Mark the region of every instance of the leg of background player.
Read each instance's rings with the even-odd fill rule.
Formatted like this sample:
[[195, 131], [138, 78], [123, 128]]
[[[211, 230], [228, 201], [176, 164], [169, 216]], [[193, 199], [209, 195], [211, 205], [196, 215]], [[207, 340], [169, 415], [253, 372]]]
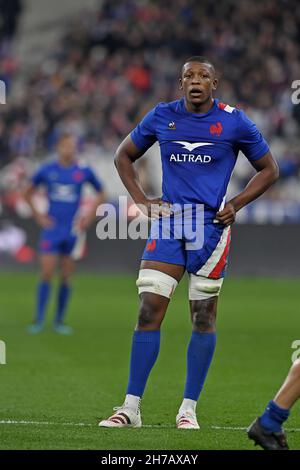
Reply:
[[40, 280], [37, 291], [36, 310], [35, 318], [33, 325], [28, 326], [28, 331], [31, 333], [38, 333], [43, 329], [43, 325], [51, 287], [50, 282], [52, 278], [55, 271], [57, 260], [57, 255], [53, 254], [42, 254], [40, 257], [40, 269], [41, 271]]
[[296, 401], [300, 398], [300, 359], [297, 359], [293, 364], [285, 381], [280, 389], [274, 398], [274, 402], [279, 406], [283, 408], [291, 408]]
[[[178, 417], [188, 412], [193, 416], [196, 411], [196, 404], [204, 384], [214, 353], [216, 342], [215, 324], [216, 318], [218, 297], [214, 297], [206, 300], [196, 300], [190, 301], [191, 318], [193, 327], [193, 330], [188, 348], [187, 357], [187, 374], [184, 394], [184, 398], [179, 410]], [[189, 428], [189, 423], [187, 422], [180, 426]]]
[[247, 431], [249, 438], [266, 450], [287, 450], [288, 446], [285, 434], [282, 425], [289, 418], [290, 409], [293, 405], [300, 397], [300, 358], [294, 362], [291, 368], [286, 379], [274, 399], [269, 402], [263, 414], [250, 425]]
[[292, 406], [300, 397], [300, 360], [298, 359], [292, 366], [285, 381], [273, 400], [271, 400], [267, 406], [265, 411], [259, 419], [261, 425], [269, 432], [280, 432], [282, 424], [289, 417], [289, 410]]
[[72, 329], [66, 325], [63, 324], [66, 313], [71, 291], [70, 284], [70, 279], [75, 269], [75, 263], [73, 259], [69, 256], [62, 256], [61, 259], [60, 271], [61, 273], [60, 283], [58, 292], [57, 303], [57, 308], [54, 323], [54, 330], [58, 333], [67, 335], [72, 333]]

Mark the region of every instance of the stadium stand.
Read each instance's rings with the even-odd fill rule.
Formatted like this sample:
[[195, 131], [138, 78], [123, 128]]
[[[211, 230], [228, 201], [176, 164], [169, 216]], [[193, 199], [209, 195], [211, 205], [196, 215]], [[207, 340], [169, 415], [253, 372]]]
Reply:
[[[82, 153], [97, 163], [105, 179], [113, 171], [112, 156], [119, 142], [149, 108], [159, 101], [169, 101], [179, 97], [175, 78], [185, 57], [195, 54], [207, 55], [215, 64], [221, 79], [218, 95], [224, 102], [244, 108], [269, 140], [273, 152], [280, 164], [281, 181], [266, 194], [259, 204], [265, 204], [262, 210], [252, 218], [251, 208], [245, 212], [244, 220], [265, 221], [262, 215], [274, 209], [276, 222], [300, 219], [300, 148], [299, 144], [300, 106], [293, 105], [291, 83], [300, 77], [300, 11], [297, 0], [290, 0], [288, 9], [283, 0], [261, 2], [250, 0], [212, 2], [208, 0], [202, 2], [179, 0], [169, 8], [168, 2], [149, 0], [113, 1], [103, 0], [97, 9], [84, 9], [79, 15], [70, 13], [63, 21], [63, 31], [58, 40], [52, 44], [44, 58], [26, 70], [23, 93], [14, 95], [13, 87], [9, 104], [1, 109], [0, 132], [0, 166], [22, 158], [39, 161], [51, 154], [58, 134], [62, 131], [71, 131], [78, 136]], [[20, 74], [15, 58], [11, 56], [1, 40], [0, 71], [9, 88], [16, 75]], [[244, 186], [253, 169], [241, 158], [231, 182], [230, 193], [235, 193]], [[159, 190], [151, 177], [154, 167], [156, 175], [160, 160], [154, 157], [144, 164], [145, 185], [154, 193]], [[109, 194], [112, 199], [123, 189], [117, 182]]]

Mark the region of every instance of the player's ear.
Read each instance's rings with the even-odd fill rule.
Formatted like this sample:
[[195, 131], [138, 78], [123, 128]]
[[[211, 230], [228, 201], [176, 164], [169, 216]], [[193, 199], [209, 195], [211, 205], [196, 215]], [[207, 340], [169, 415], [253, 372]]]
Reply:
[[182, 90], [183, 88], [182, 80], [183, 79], [179, 78], [179, 90]]
[[216, 90], [218, 85], [218, 79], [216, 78], [214, 78], [212, 86], [213, 91], [214, 90]]

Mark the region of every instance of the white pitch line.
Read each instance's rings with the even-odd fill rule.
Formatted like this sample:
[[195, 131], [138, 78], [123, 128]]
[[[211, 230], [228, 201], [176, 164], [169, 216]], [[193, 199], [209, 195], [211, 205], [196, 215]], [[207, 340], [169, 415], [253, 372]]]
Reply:
[[[224, 426], [215, 426], [214, 425], [210, 426], [211, 429], [222, 430], [240, 430], [245, 431], [249, 428], [247, 427], [242, 427]], [[283, 428], [288, 432], [300, 432], [300, 428]]]
[[51, 426], [53, 425], [58, 426], [56, 425], [65, 426], [74, 426], [78, 427], [80, 426], [85, 427], [89, 427], [93, 426], [93, 424], [87, 423], [71, 423], [73, 422], [65, 423], [52, 422], [42, 421], [28, 421], [22, 420], [18, 421], [14, 420], [0, 420], [0, 425], [7, 425], [11, 424], [18, 425], [40, 425]]
[[220, 430], [240, 430], [244, 431], [247, 430], [247, 427], [242, 427], [226, 426], [209, 426], [213, 429]]
[[[29, 425], [46, 426], [60, 426], [81, 427], [97, 427], [97, 424], [88, 423], [58, 422], [41, 421], [11, 420], [0, 420], [0, 425], [26, 425], [31, 426]], [[212, 425], [207, 427], [211, 428], [209, 429], [220, 430], [245, 431], [247, 430], [247, 427], [233, 426], [222, 426]], [[155, 429], [170, 429], [175, 428], [175, 425], [169, 424], [163, 425], [143, 425], [142, 428]], [[288, 432], [300, 432], [300, 428], [289, 428], [285, 430]]]

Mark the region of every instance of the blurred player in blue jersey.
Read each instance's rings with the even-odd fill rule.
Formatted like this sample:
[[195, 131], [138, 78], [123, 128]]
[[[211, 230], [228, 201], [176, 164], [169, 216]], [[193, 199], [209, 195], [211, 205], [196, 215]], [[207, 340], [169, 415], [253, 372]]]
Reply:
[[285, 433], [282, 427], [283, 423], [289, 418], [290, 410], [293, 406], [300, 398], [300, 359], [297, 359], [292, 365], [286, 378], [273, 400], [269, 402], [263, 414], [254, 421], [249, 427], [247, 431], [248, 437], [254, 441], [256, 445], [260, 445], [264, 450], [288, 450], [288, 445]]
[[[149, 211], [153, 203], [160, 205], [162, 216], [170, 212], [170, 218], [175, 217], [172, 208], [192, 204], [192, 219], [199, 205], [204, 209], [204, 244], [197, 249], [188, 249], [185, 237], [179, 239], [174, 236], [167, 239], [161, 236], [149, 239], [144, 252], [137, 282], [140, 298], [140, 306], [137, 326], [133, 336], [128, 386], [124, 403], [112, 416], [98, 423], [103, 427], [141, 427], [140, 401], [150, 372], [158, 356], [160, 345], [160, 328], [168, 307], [171, 296], [186, 270], [189, 276], [189, 294], [192, 332], [187, 352], [187, 372], [183, 399], [176, 417], [176, 426], [180, 429], [198, 429], [196, 406], [212, 360], [216, 343], [216, 317], [218, 296], [222, 285], [230, 244], [230, 226], [234, 223], [237, 211], [264, 193], [278, 179], [278, 167], [271, 154], [268, 145], [253, 122], [243, 112], [213, 98], [218, 83], [214, 67], [207, 59], [200, 57], [191, 57], [184, 63], [179, 84], [184, 96], [177, 101], [159, 104], [150, 111], [118, 148], [115, 161], [120, 177], [135, 202], [142, 205]], [[137, 174], [133, 165], [157, 140], [160, 146], [163, 175], [161, 199], [150, 200], [139, 185]], [[240, 150], [241, 150], [257, 172], [241, 193], [226, 203], [226, 190]], [[160, 217], [153, 226], [161, 225], [164, 217]]]
[[[103, 193], [102, 184], [89, 167], [79, 165], [76, 160], [76, 139], [71, 134], [64, 134], [59, 139], [57, 146], [58, 158], [41, 166], [33, 176], [24, 194], [25, 199], [31, 208], [35, 220], [42, 229], [39, 245], [41, 274], [37, 292], [36, 309], [34, 323], [27, 328], [30, 333], [38, 333], [43, 330], [45, 315], [50, 293], [52, 278], [55, 272], [58, 261], [60, 261], [60, 284], [57, 299], [57, 305], [54, 323], [54, 330], [61, 334], [68, 334], [72, 332], [71, 328], [64, 324], [64, 320], [70, 295], [70, 279], [75, 269], [75, 260], [82, 256], [85, 242], [85, 231], [94, 219], [97, 206], [103, 202]], [[91, 184], [97, 193], [92, 207], [87, 215], [80, 215], [79, 211], [82, 189], [86, 183]], [[44, 186], [46, 190], [49, 206], [47, 214], [39, 212], [34, 206], [33, 197], [35, 191], [38, 186]]]

